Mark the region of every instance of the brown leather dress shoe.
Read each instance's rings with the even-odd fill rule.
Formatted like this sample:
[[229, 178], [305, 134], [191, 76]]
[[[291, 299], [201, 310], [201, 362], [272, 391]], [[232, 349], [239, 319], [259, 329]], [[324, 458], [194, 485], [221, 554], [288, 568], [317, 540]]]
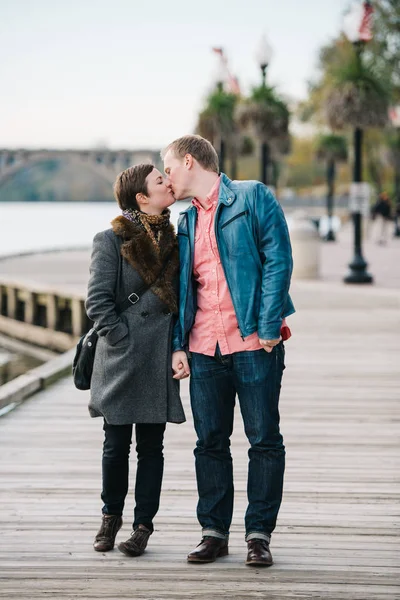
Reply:
[[247, 559], [245, 564], [251, 566], [271, 566], [273, 562], [272, 556], [269, 547], [269, 541], [262, 539], [252, 539], [247, 542], [248, 549]]
[[124, 542], [122, 542], [118, 545], [118, 549], [123, 553], [128, 556], [135, 557], [139, 556], [143, 554], [147, 545], [149, 538], [152, 532], [147, 528], [143, 525], [139, 525], [132, 533], [129, 539]]
[[199, 563], [207, 563], [214, 562], [217, 558], [228, 555], [228, 544], [227, 540], [211, 536], [204, 536], [198, 546], [188, 555], [187, 560], [188, 562]]
[[115, 540], [117, 534], [123, 523], [122, 517], [113, 515], [109, 515], [103, 514], [101, 526], [95, 538], [93, 546], [96, 551], [101, 552], [106, 552], [111, 550], [114, 548]]

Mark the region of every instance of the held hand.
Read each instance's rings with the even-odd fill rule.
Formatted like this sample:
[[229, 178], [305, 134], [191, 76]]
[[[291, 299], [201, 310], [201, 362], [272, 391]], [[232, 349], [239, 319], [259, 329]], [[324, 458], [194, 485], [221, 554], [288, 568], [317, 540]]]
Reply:
[[263, 339], [259, 338], [259, 342], [260, 344], [266, 352], [270, 353], [276, 345], [278, 345], [282, 339], [281, 335], [278, 339], [268, 340]]
[[190, 370], [188, 361], [186, 353], [183, 351], [177, 351], [172, 354], [172, 369], [174, 373], [173, 378], [178, 380], [186, 378], [190, 375]]

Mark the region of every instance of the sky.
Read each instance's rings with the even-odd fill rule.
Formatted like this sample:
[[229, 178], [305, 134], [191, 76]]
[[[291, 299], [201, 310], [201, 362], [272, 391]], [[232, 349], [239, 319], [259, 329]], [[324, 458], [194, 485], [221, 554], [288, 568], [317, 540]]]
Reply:
[[265, 34], [274, 51], [268, 71], [268, 83], [275, 85], [279, 92], [295, 100], [306, 97], [307, 82], [315, 77], [318, 49], [338, 34], [349, 0], [191, 0], [67, 0], [0, 0], [0, 148], [87, 148], [102, 146], [118, 149], [159, 148], [183, 134], [193, 132], [197, 115], [215, 81], [218, 57], [211, 49], [216, 46], [225, 49], [231, 71], [238, 77], [243, 92], [260, 83], [260, 70], [255, 57], [260, 38]]

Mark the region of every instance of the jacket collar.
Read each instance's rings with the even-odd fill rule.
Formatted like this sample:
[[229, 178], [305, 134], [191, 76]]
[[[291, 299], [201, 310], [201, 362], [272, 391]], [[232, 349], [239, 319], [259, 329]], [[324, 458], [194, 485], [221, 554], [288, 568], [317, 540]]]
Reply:
[[[169, 307], [172, 312], [177, 312], [177, 302], [173, 282], [179, 271], [179, 254], [178, 245], [173, 226], [171, 224], [166, 228], [162, 230], [158, 253], [148, 234], [134, 223], [122, 216], [118, 216], [111, 223], [114, 233], [122, 239], [120, 253], [137, 272], [142, 279], [162, 301]], [[168, 263], [164, 267], [164, 262], [168, 259]], [[161, 268], [163, 269], [160, 277]]]
[[228, 178], [226, 174], [221, 173], [221, 178], [218, 204], [223, 204], [227, 206], [231, 206], [236, 199], [236, 195], [231, 188], [232, 181]]

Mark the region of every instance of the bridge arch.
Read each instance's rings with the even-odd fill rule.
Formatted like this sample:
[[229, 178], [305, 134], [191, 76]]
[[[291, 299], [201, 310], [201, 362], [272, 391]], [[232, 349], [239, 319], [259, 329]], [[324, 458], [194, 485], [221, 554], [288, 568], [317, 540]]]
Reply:
[[0, 150], [0, 188], [18, 173], [44, 162], [54, 160], [85, 166], [93, 174], [109, 184], [113, 183], [118, 172], [131, 165], [140, 162], [151, 162], [159, 166], [160, 160], [158, 152], [152, 150], [134, 151], [121, 150], [115, 151], [91, 149], [92, 150], [17, 150], [13, 151], [5, 150]]

